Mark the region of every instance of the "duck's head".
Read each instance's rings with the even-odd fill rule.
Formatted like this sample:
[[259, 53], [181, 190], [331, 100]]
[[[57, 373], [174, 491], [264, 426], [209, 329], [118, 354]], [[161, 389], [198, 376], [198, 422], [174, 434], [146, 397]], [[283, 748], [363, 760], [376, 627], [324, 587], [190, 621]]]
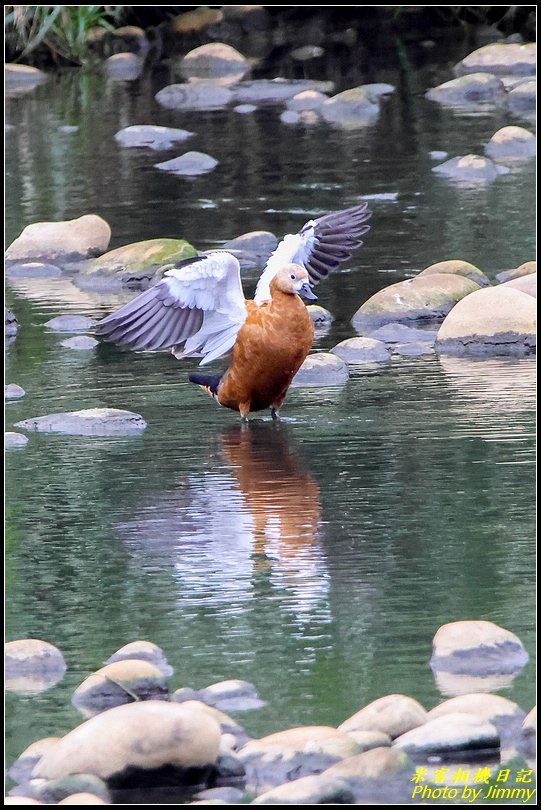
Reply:
[[318, 300], [312, 291], [309, 282], [309, 276], [307, 271], [298, 264], [291, 263], [282, 267], [275, 276], [271, 284], [271, 288], [273, 287], [283, 293], [294, 295], [298, 295], [308, 300]]

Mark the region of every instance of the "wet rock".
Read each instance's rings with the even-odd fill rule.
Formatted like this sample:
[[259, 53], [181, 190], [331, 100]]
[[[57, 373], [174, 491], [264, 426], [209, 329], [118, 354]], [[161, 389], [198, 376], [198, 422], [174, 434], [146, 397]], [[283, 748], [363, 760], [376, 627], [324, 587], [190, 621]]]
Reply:
[[94, 338], [85, 335], [83, 336], [76, 336], [68, 339], [61, 342], [61, 346], [74, 350], [81, 351], [86, 351], [91, 350], [97, 346], [100, 343]]
[[109, 804], [112, 802], [106, 801], [93, 794], [84, 792], [85, 793], [75, 793], [58, 802], [59, 805], [80, 805]]
[[129, 148], [136, 147], [146, 147], [155, 150], [169, 149], [177, 143], [182, 142], [193, 136], [195, 134], [186, 130], [169, 127], [149, 125], [133, 125], [125, 128], [119, 131], [115, 134], [115, 139], [121, 146]]
[[321, 106], [328, 98], [328, 96], [316, 90], [307, 90], [297, 94], [286, 101], [287, 110], [297, 111], [296, 112], [307, 110], [319, 110]]
[[461, 184], [468, 185], [493, 182], [501, 174], [507, 173], [509, 169], [503, 166], [499, 166], [494, 163], [488, 158], [473, 154], [455, 157], [439, 165], [432, 168], [432, 171], [453, 181]]
[[433, 346], [425, 342], [412, 342], [410, 343], [405, 343], [395, 344], [393, 347], [393, 354], [405, 357], [416, 357], [434, 353], [434, 349]]
[[78, 285], [84, 288], [102, 288], [124, 286], [142, 286], [160, 279], [166, 269], [177, 262], [197, 256], [197, 250], [185, 240], [160, 238], [133, 243], [115, 249], [92, 261], [79, 277], [77, 281]]
[[61, 739], [60, 737], [48, 737], [37, 741], [28, 746], [16, 760], [8, 771], [8, 775], [15, 783], [20, 784], [26, 783], [30, 778], [34, 767], [47, 751]]
[[25, 396], [25, 390], [20, 386], [14, 383], [9, 384], [5, 385], [5, 400], [14, 400], [19, 399]]
[[500, 286], [479, 290], [458, 304], [445, 319], [438, 333], [436, 345], [436, 350], [441, 354], [466, 355], [502, 355], [521, 356], [534, 352], [536, 340], [536, 303], [532, 296], [499, 284]]
[[32, 778], [24, 788], [28, 790], [33, 797], [48, 804], [56, 804], [74, 795], [89, 794], [100, 800], [98, 803], [111, 803], [111, 797], [103, 780], [91, 773], [77, 773], [75, 774], [68, 774], [56, 779]]
[[516, 289], [529, 295], [536, 299], [537, 295], [537, 274], [533, 273], [503, 282], [502, 286], [504, 287]]
[[221, 42], [212, 42], [203, 45], [187, 53], [181, 61], [181, 72], [187, 78], [209, 79], [226, 78], [230, 77], [237, 81], [250, 71], [250, 62], [234, 48]]
[[345, 732], [356, 741], [360, 753], [377, 748], [391, 746], [391, 739], [389, 735], [383, 732], [375, 731], [354, 730]]
[[[446, 697], [455, 697], [467, 694], [495, 692], [508, 689], [512, 687], [514, 679], [517, 675], [519, 671], [509, 674], [500, 674], [477, 676], [466, 674], [457, 674], [441, 670], [433, 670], [435, 684], [439, 692]], [[463, 363], [462, 358], [459, 362]], [[442, 358], [445, 360], [449, 358]]]
[[308, 804], [353, 804], [353, 793], [346, 782], [336, 777], [328, 777], [322, 774], [314, 776], [307, 776], [279, 786], [264, 793], [251, 803], [257, 805]]
[[403, 750], [413, 757], [425, 759], [434, 755], [443, 755], [447, 758], [457, 758], [460, 762], [466, 753], [470, 758], [475, 752], [498, 751], [500, 746], [500, 739], [497, 729], [488, 721], [467, 713], [455, 713], [444, 715], [428, 721], [423, 725], [408, 732], [396, 739], [394, 745], [397, 750]]
[[119, 81], [131, 81], [137, 79], [141, 75], [144, 64], [144, 60], [136, 54], [129, 52], [115, 54], [106, 59], [104, 63], [104, 68], [108, 78]]
[[22, 434], [15, 432], [5, 432], [5, 449], [12, 448], [24, 447], [28, 442], [28, 438]]
[[263, 792], [293, 779], [320, 773], [336, 762], [356, 754], [359, 750], [354, 740], [338, 730], [328, 727], [302, 727], [279, 732], [257, 740], [250, 741], [239, 752], [239, 757], [245, 767], [249, 789], [259, 794]]
[[[171, 696], [172, 702], [178, 702], [198, 710], [206, 711], [219, 725], [221, 730], [220, 747], [220, 753], [231, 753], [248, 742], [248, 737], [243, 727], [239, 725], [237, 721], [224, 712], [217, 708], [204, 703], [198, 692], [186, 688], [177, 690]], [[189, 692], [193, 692], [191, 696], [186, 695]]]
[[454, 274], [435, 274], [395, 283], [379, 291], [364, 303], [354, 315], [352, 322], [355, 329], [363, 334], [369, 334], [373, 337], [376, 329], [387, 324], [395, 323], [430, 322], [441, 321], [461, 299], [480, 289], [478, 285], [470, 280]]
[[143, 640], [136, 640], [125, 645], [118, 650], [105, 661], [105, 665], [111, 664], [120, 661], [134, 659], [146, 661], [152, 664], [160, 670], [164, 676], [168, 676], [172, 675], [174, 670], [168, 663], [164, 652], [159, 646], [151, 642]]
[[519, 160], [533, 158], [536, 154], [536, 137], [530, 132], [522, 127], [514, 126], [506, 126], [497, 131], [492, 137], [485, 148], [486, 154], [494, 160]]
[[333, 354], [324, 352], [320, 352], [308, 356], [293, 379], [293, 385], [304, 386], [332, 386], [345, 384], [349, 378], [349, 373], [346, 365], [342, 359]]
[[396, 344], [420, 343], [434, 344], [437, 336], [437, 331], [413, 328], [399, 323], [389, 323], [377, 329], [369, 334], [369, 337], [383, 342], [389, 345]]
[[195, 151], [190, 151], [177, 158], [167, 161], [155, 164], [156, 168], [178, 175], [187, 176], [194, 176], [204, 174], [213, 170], [218, 164], [217, 160], [207, 154]]
[[489, 73], [474, 73], [450, 80], [436, 87], [432, 88], [425, 94], [427, 99], [446, 106], [458, 106], [476, 104], [502, 104], [505, 98], [505, 89], [501, 80]]
[[66, 664], [61, 652], [53, 645], [45, 641], [34, 639], [24, 639], [5, 643], [5, 688], [9, 691], [25, 694], [33, 694], [49, 688], [59, 682], [64, 676], [66, 669]]
[[226, 786], [228, 787], [220, 787], [212, 788], [201, 791], [194, 795], [194, 798], [204, 801], [218, 799], [229, 804], [237, 804], [245, 795], [244, 791], [234, 787]]
[[115, 707], [92, 718], [70, 732], [48, 753], [43, 757], [34, 770], [33, 776], [39, 778], [58, 779], [71, 774], [91, 773], [106, 781], [110, 787], [120, 789], [125, 786], [133, 788], [141, 784], [159, 785], [161, 774], [167, 774], [168, 784], [191, 784], [204, 781], [218, 754], [220, 731], [219, 725], [205, 711], [173, 703], [158, 701], [146, 701]]
[[427, 714], [423, 707], [418, 702], [411, 698], [400, 694], [393, 694], [378, 699], [369, 704], [342, 723], [338, 728], [342, 732], [363, 731], [377, 731], [389, 735], [392, 739], [426, 722]]
[[406, 753], [390, 747], [383, 747], [370, 750], [343, 760], [327, 769], [322, 776], [330, 778], [343, 780], [353, 792], [354, 804], [379, 802], [398, 803], [408, 803], [411, 798], [411, 784], [409, 780], [414, 767]]
[[379, 105], [369, 93], [361, 86], [344, 91], [326, 100], [319, 108], [319, 112], [328, 123], [349, 129], [366, 126], [374, 123], [379, 114]]
[[511, 112], [517, 115], [523, 115], [534, 114], [536, 110], [537, 96], [537, 85], [535, 81], [528, 81], [510, 90], [507, 95], [506, 102], [507, 106]]
[[380, 97], [389, 95], [395, 92], [396, 89], [393, 85], [385, 83], [371, 83], [369, 84], [362, 85], [362, 88], [375, 100], [379, 99]]
[[290, 52], [290, 56], [297, 61], [301, 61], [302, 62], [311, 60], [323, 56], [325, 52], [322, 47], [315, 45], [306, 45], [295, 49]]
[[334, 347], [331, 352], [339, 357], [348, 364], [353, 364], [379, 362], [384, 362], [390, 360], [390, 353], [385, 344], [381, 341], [366, 337], [354, 337], [341, 342]]
[[461, 260], [444, 260], [431, 265], [420, 272], [417, 277], [444, 273], [448, 273], [462, 276], [471, 280], [481, 287], [490, 286], [491, 284], [490, 280], [479, 268], [468, 262]]
[[536, 48], [535, 43], [522, 44], [492, 43], [475, 50], [457, 64], [454, 69], [457, 74], [474, 73], [481, 71], [496, 75], [515, 76], [534, 76], [536, 72]]
[[19, 328], [19, 323], [15, 315], [9, 309], [5, 308], [5, 338], [14, 338], [16, 335]]
[[7, 97], [23, 94], [31, 91], [48, 79], [47, 74], [37, 68], [26, 65], [7, 63], [5, 66], [5, 90]]
[[307, 310], [316, 328], [321, 326], [328, 325], [334, 320], [332, 313], [323, 307], [316, 305], [308, 305]]
[[525, 712], [515, 703], [501, 696], [484, 693], [477, 693], [454, 697], [438, 705], [428, 713], [428, 721], [450, 714], [463, 713], [475, 716], [492, 724], [497, 729], [501, 739], [508, 741], [517, 733], [525, 717]]
[[224, 243], [221, 249], [228, 250], [235, 250], [252, 253], [258, 264], [265, 263], [276, 248], [278, 244], [278, 239], [273, 233], [266, 231], [253, 231], [241, 235]]
[[128, 435], [141, 432], [147, 426], [145, 420], [138, 414], [125, 410], [110, 408], [93, 408], [73, 412], [57, 413], [24, 420], [14, 426], [30, 431], [60, 433], [74, 435], [98, 436], [113, 435]]
[[56, 278], [62, 275], [61, 269], [55, 265], [38, 262], [22, 262], [9, 265], [6, 269], [6, 274], [7, 278], [21, 279], [32, 278]]
[[44, 326], [49, 329], [56, 332], [81, 332], [90, 330], [99, 322], [89, 317], [80, 315], [60, 315], [46, 322]]
[[171, 700], [178, 702], [185, 702], [194, 700], [199, 702], [199, 691], [189, 687], [183, 687], [176, 690], [171, 696]]
[[217, 778], [223, 781], [237, 780], [245, 776], [245, 768], [239, 757], [232, 750], [220, 751], [215, 763], [214, 767]]
[[433, 639], [433, 650], [430, 664], [433, 670], [442, 670], [459, 674], [483, 675], [512, 673], [522, 668], [528, 660], [528, 655], [522, 643], [516, 635], [488, 621], [477, 620], [453, 622], [440, 627]]
[[256, 105], [245, 103], [247, 104], [242, 104], [236, 105], [233, 109], [233, 111], [242, 114], [249, 114], [258, 110]]
[[280, 121], [285, 124], [295, 125], [301, 122], [301, 117], [299, 113], [295, 111], [291, 110], [286, 110], [280, 114]]
[[270, 80], [266, 79], [247, 81], [242, 81], [233, 88], [234, 99], [236, 103], [255, 103], [268, 104], [285, 102], [299, 93], [309, 90], [314, 90], [323, 93], [331, 92], [334, 86], [332, 82], [322, 82], [306, 80], [293, 80], [279, 78]]
[[212, 82], [202, 80], [185, 84], [174, 84], [167, 86], [158, 92], [155, 97], [159, 104], [167, 108], [185, 110], [210, 110], [224, 107], [234, 100], [239, 100], [228, 87]]
[[209, 705], [224, 711], [240, 711], [260, 708], [267, 703], [261, 700], [254, 685], [246, 681], [233, 679], [220, 682], [211, 685], [199, 692], [199, 699]]
[[534, 706], [526, 716], [522, 724], [518, 737], [515, 742], [516, 748], [521, 754], [530, 759], [536, 758], [536, 741], [537, 727], [536, 706]]
[[26, 226], [21, 234], [7, 249], [5, 255], [6, 262], [10, 263], [37, 260], [66, 262], [99, 255], [107, 249], [111, 235], [111, 229], [104, 219], [96, 215], [88, 214], [75, 219], [59, 222], [41, 222]]
[[513, 269], [502, 272], [496, 275], [496, 280], [501, 283], [531, 274], [536, 273], [536, 261], [528, 261]]
[[112, 707], [139, 700], [159, 700], [168, 698], [168, 690], [165, 677], [159, 668], [147, 661], [135, 659], [127, 659], [108, 664], [86, 678], [75, 691], [72, 697], [72, 704], [86, 715], [96, 714]]

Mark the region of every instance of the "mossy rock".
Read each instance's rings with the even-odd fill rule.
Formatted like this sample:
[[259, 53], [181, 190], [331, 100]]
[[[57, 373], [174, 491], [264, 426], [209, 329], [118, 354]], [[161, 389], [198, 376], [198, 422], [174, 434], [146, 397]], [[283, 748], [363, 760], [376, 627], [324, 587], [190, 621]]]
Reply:
[[159, 238], [129, 244], [111, 251], [92, 261], [79, 277], [80, 286], [87, 288], [93, 287], [132, 286], [144, 286], [159, 280], [169, 265], [197, 256], [197, 250], [184, 239]]

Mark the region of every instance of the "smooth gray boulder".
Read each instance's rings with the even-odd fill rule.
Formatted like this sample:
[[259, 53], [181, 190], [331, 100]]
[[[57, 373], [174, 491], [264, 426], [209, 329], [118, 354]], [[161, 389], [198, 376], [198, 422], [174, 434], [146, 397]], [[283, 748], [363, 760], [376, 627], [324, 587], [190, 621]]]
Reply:
[[536, 138], [533, 133], [521, 127], [515, 126], [507, 126], [498, 130], [492, 137], [485, 148], [485, 153], [494, 160], [521, 160], [533, 158], [536, 154]]
[[347, 782], [337, 777], [329, 777], [324, 774], [305, 777], [291, 781], [267, 791], [255, 799], [251, 804], [258, 805], [284, 805], [291, 804], [297, 805], [340, 804], [353, 804], [354, 794]]
[[156, 164], [155, 167], [159, 169], [176, 175], [187, 176], [195, 176], [207, 173], [211, 171], [218, 165], [218, 161], [211, 156], [207, 154], [195, 151], [190, 151], [177, 158]]
[[513, 288], [525, 293], [535, 298], [537, 297], [537, 273], [532, 273], [527, 275], [511, 279], [502, 283], [503, 287]]
[[144, 64], [144, 60], [133, 52], [116, 53], [105, 60], [103, 67], [108, 78], [118, 81], [132, 81], [139, 78], [143, 70]]
[[5, 438], [4, 443], [5, 449], [18, 448], [23, 447], [27, 445], [29, 440], [25, 435], [17, 432], [8, 431], [4, 433]]
[[448, 759], [463, 761], [465, 756], [472, 757], [477, 753], [492, 751], [496, 755], [500, 747], [500, 737], [495, 726], [486, 720], [467, 713], [449, 713], [428, 721], [424, 724], [402, 735], [395, 740], [394, 745], [396, 750], [405, 752], [413, 757], [427, 759], [432, 756], [443, 755]]
[[333, 125], [347, 129], [359, 128], [373, 124], [378, 117], [380, 109], [378, 103], [370, 93], [360, 86], [342, 92], [326, 100], [320, 107], [318, 111], [325, 121]]
[[5, 308], [5, 338], [14, 338], [16, 335], [19, 328], [19, 322], [16, 317], [14, 313], [9, 309]]
[[136, 640], [125, 645], [115, 652], [104, 662], [106, 665], [114, 663], [118, 661], [134, 659], [148, 661], [159, 669], [165, 676], [169, 676], [173, 674], [173, 669], [168, 663], [164, 652], [159, 646], [151, 642], [143, 640]]
[[476, 73], [481, 71], [500, 76], [534, 76], [536, 72], [536, 43], [523, 44], [507, 43], [491, 43], [477, 49], [464, 58], [455, 67], [455, 74], [462, 75], [468, 73]]
[[494, 725], [498, 731], [502, 742], [509, 743], [518, 732], [526, 714], [519, 705], [504, 697], [486, 693], [476, 693], [458, 696], [442, 702], [428, 713], [427, 721], [450, 714], [463, 713], [473, 715]]
[[47, 321], [44, 325], [46, 328], [56, 332], [82, 332], [90, 330], [99, 322], [89, 317], [80, 315], [61, 315]]
[[25, 396], [25, 390], [19, 385], [14, 383], [10, 383], [5, 385], [5, 400], [16, 400], [21, 398]]
[[13, 241], [6, 251], [5, 258], [8, 263], [29, 261], [66, 262], [99, 255], [107, 249], [111, 236], [111, 229], [105, 220], [95, 214], [87, 214], [76, 219], [59, 222], [40, 222], [26, 226], [19, 237]]
[[344, 780], [353, 793], [353, 804], [410, 804], [412, 795], [411, 775], [414, 770], [413, 764], [406, 752], [388, 746], [369, 750], [341, 761], [333, 765], [323, 773], [321, 777]]
[[349, 365], [378, 362], [385, 362], [390, 360], [390, 353], [384, 342], [368, 337], [354, 337], [342, 341], [331, 350], [331, 353], [336, 355]]
[[77, 351], [89, 351], [96, 347], [100, 343], [95, 338], [85, 335], [78, 335], [60, 342], [62, 346]]
[[222, 42], [211, 42], [200, 46], [188, 52], [183, 58], [180, 64], [181, 73], [187, 78], [208, 79], [226, 79], [230, 78], [234, 81], [239, 81], [251, 68], [250, 62], [234, 48]]
[[165, 677], [162, 671], [149, 661], [137, 659], [124, 659], [106, 665], [90, 675], [77, 687], [72, 696], [72, 704], [87, 716], [101, 712], [112, 707], [136, 701], [154, 700], [167, 700], [169, 694]]
[[254, 112], [258, 109], [256, 105], [247, 103], [239, 104], [233, 107], [233, 111], [242, 114], [249, 114]]
[[261, 708], [266, 705], [265, 701], [261, 700], [254, 685], [246, 681], [238, 679], [231, 679], [213, 684], [199, 691], [198, 695], [198, 699], [210, 706], [214, 707], [222, 711], [241, 711]]
[[293, 379], [292, 386], [332, 386], [345, 384], [349, 378], [349, 373], [346, 363], [340, 358], [330, 353], [320, 352], [308, 356]]
[[491, 284], [490, 279], [478, 268], [469, 262], [455, 259], [456, 260], [446, 260], [437, 262], [425, 268], [417, 274], [416, 278], [431, 275], [446, 273], [462, 276], [471, 280], [481, 287], [490, 286]]
[[78, 773], [51, 780], [40, 778], [31, 778], [28, 783], [20, 788], [26, 792], [35, 799], [46, 804], [68, 804], [74, 802], [68, 801], [74, 796], [90, 796], [90, 799], [83, 800], [81, 804], [111, 804], [111, 797], [103, 780], [93, 774], [85, 773]]
[[534, 80], [525, 82], [516, 87], [512, 88], [507, 95], [506, 102], [507, 107], [513, 114], [529, 118], [535, 115], [537, 100], [537, 84]]
[[170, 109], [189, 110], [210, 110], [223, 108], [236, 99], [231, 89], [225, 86], [212, 82], [200, 80], [183, 84], [173, 84], [165, 87], [156, 94], [156, 101], [162, 106]]
[[252, 231], [241, 235], [225, 242], [222, 247], [223, 250], [227, 250], [240, 251], [253, 254], [254, 260], [258, 266], [265, 263], [276, 248], [278, 244], [278, 239], [274, 234], [268, 231]]
[[330, 325], [334, 319], [334, 318], [331, 312], [325, 308], [318, 305], [308, 305], [307, 310], [316, 328]]
[[514, 634], [491, 622], [480, 620], [454, 622], [441, 626], [433, 638], [433, 649], [430, 665], [433, 670], [441, 670], [452, 673], [479, 676], [513, 673], [523, 668], [529, 657], [520, 639]]
[[331, 92], [334, 87], [333, 82], [302, 80], [294, 80], [278, 78], [272, 80], [264, 79], [240, 82], [232, 88], [234, 100], [237, 104], [244, 103], [273, 104], [285, 102], [296, 95], [307, 90], [314, 90], [325, 94]]
[[455, 106], [485, 104], [502, 104], [505, 98], [505, 88], [500, 79], [488, 73], [474, 73], [450, 80], [427, 91], [425, 95], [428, 100], [433, 101], [445, 106]]
[[426, 342], [411, 342], [409, 343], [400, 343], [393, 345], [392, 350], [395, 355], [406, 357], [415, 357], [433, 354], [434, 350], [433, 346]]
[[48, 75], [44, 72], [36, 68], [31, 66], [13, 63], [7, 63], [5, 66], [5, 93], [8, 98], [25, 94], [30, 92], [43, 83], [48, 79]]
[[7, 691], [14, 692], [18, 694], [36, 694], [46, 690], [57, 684], [63, 678], [67, 668], [66, 663], [60, 650], [51, 643], [37, 639], [23, 639], [5, 643], [5, 687]]
[[432, 168], [432, 171], [452, 181], [460, 184], [469, 185], [481, 184], [493, 182], [501, 174], [508, 173], [509, 169], [503, 166], [499, 166], [492, 162], [489, 158], [473, 154], [469, 154], [462, 156], [458, 156]]
[[8, 771], [8, 776], [17, 784], [24, 784], [31, 778], [32, 771], [37, 763], [44, 755], [47, 751], [62, 738], [53, 736], [38, 740], [27, 747], [15, 761]]
[[93, 408], [73, 412], [59, 413], [23, 420], [14, 426], [28, 431], [47, 432], [87, 436], [125, 435], [138, 434], [147, 427], [145, 420], [139, 415], [130, 411], [112, 408]]
[[536, 261], [527, 261], [515, 268], [501, 272], [496, 275], [496, 280], [500, 283], [526, 276], [527, 275], [536, 273]]
[[195, 135], [192, 132], [182, 129], [161, 126], [149, 125], [133, 125], [124, 128], [115, 134], [115, 140], [122, 146], [128, 148], [149, 148], [155, 150], [162, 150], [168, 149], [180, 142], [182, 142]]
[[298, 112], [308, 110], [319, 110], [324, 102], [328, 99], [327, 95], [316, 90], [305, 90], [288, 99], [286, 102], [287, 109]]
[[342, 723], [338, 729], [348, 733], [360, 731], [376, 731], [386, 734], [393, 739], [426, 722], [427, 714], [424, 708], [415, 700], [411, 697], [399, 694], [391, 694], [371, 702]]

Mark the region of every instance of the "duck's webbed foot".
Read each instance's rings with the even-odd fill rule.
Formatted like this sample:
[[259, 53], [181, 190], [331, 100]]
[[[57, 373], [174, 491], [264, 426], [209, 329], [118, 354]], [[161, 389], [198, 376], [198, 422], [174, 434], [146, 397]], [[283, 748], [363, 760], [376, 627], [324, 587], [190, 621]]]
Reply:
[[277, 408], [273, 406], [271, 408], [271, 416], [273, 420], [278, 420], [280, 419], [279, 412], [278, 408]]

